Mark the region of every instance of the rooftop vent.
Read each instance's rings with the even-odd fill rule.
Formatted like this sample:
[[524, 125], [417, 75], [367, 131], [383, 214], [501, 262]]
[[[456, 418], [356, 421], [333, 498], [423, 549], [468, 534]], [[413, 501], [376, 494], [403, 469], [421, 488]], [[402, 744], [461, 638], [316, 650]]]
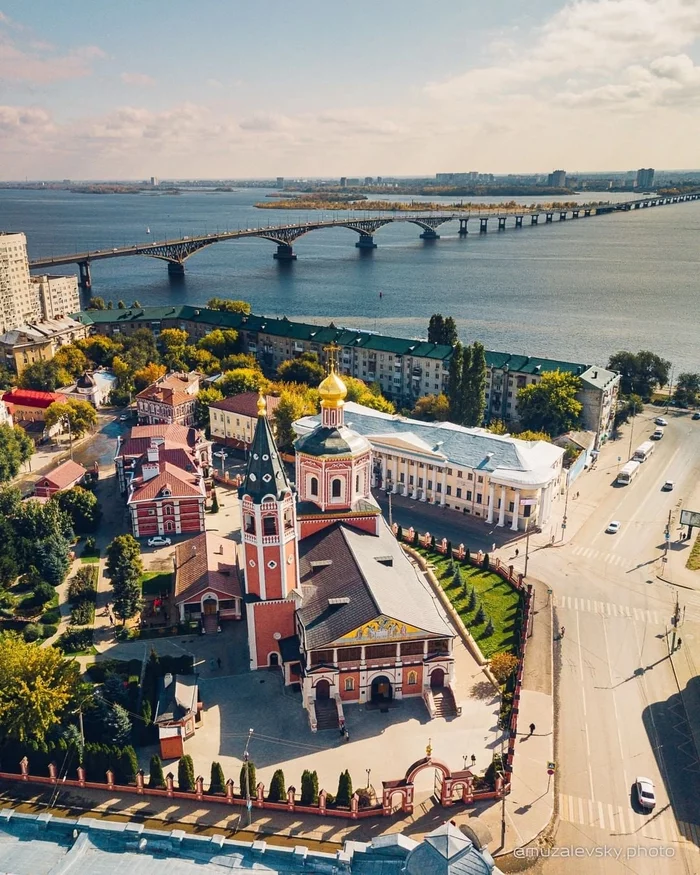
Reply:
[[535, 373], [539, 373], [541, 369], [541, 364], [540, 366], [539, 364], [535, 366], [534, 371]]
[[328, 601], [329, 606], [345, 605], [350, 603], [350, 598], [346, 596], [342, 597], [329, 598]]
[[594, 380], [595, 379], [596, 379], [598, 375], [598, 370], [594, 371], [592, 376]]
[[310, 563], [311, 568], [314, 570], [321, 568], [327, 567], [333, 564], [333, 560], [328, 559], [326, 560], [312, 560]]
[[377, 562], [387, 567], [393, 567], [393, 556], [378, 556], [374, 557]]

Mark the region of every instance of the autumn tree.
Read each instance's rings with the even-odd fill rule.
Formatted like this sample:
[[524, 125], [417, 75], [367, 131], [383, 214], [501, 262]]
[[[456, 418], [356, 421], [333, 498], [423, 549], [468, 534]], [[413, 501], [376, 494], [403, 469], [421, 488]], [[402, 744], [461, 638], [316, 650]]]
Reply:
[[75, 486], [67, 490], [58, 491], [52, 498], [59, 506], [70, 517], [73, 529], [78, 534], [83, 534], [95, 532], [99, 524], [102, 515], [102, 511], [98, 500], [92, 492], [79, 486]]
[[248, 302], [240, 300], [230, 300], [214, 297], [207, 302], [208, 309], [221, 310], [234, 313], [240, 313], [248, 316], [251, 312], [251, 306]]
[[185, 346], [184, 354], [186, 363], [189, 368], [207, 374], [214, 374], [222, 369], [221, 364], [217, 358], [210, 352], [204, 349], [200, 349], [196, 346], [192, 345]]
[[249, 368], [255, 370], [260, 370], [260, 365], [254, 355], [246, 353], [236, 353], [223, 358], [220, 363], [222, 371], [232, 370], [240, 368]]
[[58, 349], [55, 354], [53, 360], [58, 366], [64, 368], [74, 379], [82, 374], [88, 369], [89, 363], [85, 354], [77, 345], [69, 344]]
[[306, 352], [294, 359], [290, 359], [281, 363], [277, 370], [277, 376], [279, 380], [286, 382], [305, 384], [312, 387], [317, 387], [325, 377], [325, 372], [316, 353]]
[[49, 361], [38, 361], [25, 367], [18, 381], [21, 388], [50, 392], [55, 392], [57, 388], [70, 385], [72, 381], [70, 373], [55, 360]]
[[187, 332], [181, 329], [173, 328], [169, 328], [161, 331], [159, 339], [162, 350], [163, 359], [168, 369], [175, 371], [184, 371], [187, 367], [185, 360], [185, 351], [189, 338]]
[[503, 652], [498, 652], [491, 657], [489, 664], [491, 671], [498, 682], [502, 684], [507, 681], [517, 668], [518, 660], [516, 656], [511, 653]]
[[432, 394], [420, 397], [417, 401], [412, 411], [412, 415], [417, 418], [428, 421], [445, 421], [449, 418], [450, 412], [450, 406], [446, 395], [442, 393], [438, 395]]
[[35, 643], [28, 643], [14, 632], [2, 632], [0, 636], [0, 736], [22, 742], [29, 740], [41, 742], [52, 729], [59, 724], [63, 715], [69, 707], [75, 694], [80, 688], [80, 668], [77, 662], [64, 660], [62, 653], [53, 647], [42, 647]]
[[272, 419], [276, 434], [277, 443], [280, 448], [287, 451], [292, 448], [295, 435], [292, 427], [292, 423], [303, 416], [315, 414], [316, 409], [310, 397], [310, 393], [304, 391], [300, 386], [296, 391], [289, 389], [281, 391], [279, 403], [273, 412]]
[[11, 426], [7, 424], [0, 424], [0, 484], [10, 481], [18, 474], [22, 464], [29, 460], [34, 450], [34, 443], [21, 426]]
[[357, 378], [349, 376], [343, 375], [342, 379], [347, 389], [346, 401], [354, 402], [379, 411], [392, 414], [395, 413], [395, 407], [393, 403], [384, 397], [381, 391], [381, 387], [376, 383], [368, 384]]
[[239, 368], [225, 372], [217, 383], [217, 387], [226, 398], [240, 393], [253, 391], [255, 392], [267, 390], [268, 382], [259, 370], [255, 370], [248, 368]]
[[64, 402], [53, 402], [45, 411], [45, 421], [47, 428], [51, 428], [61, 422], [64, 431], [69, 431], [73, 438], [77, 438], [97, 425], [97, 414], [95, 409], [88, 401], [68, 399]]
[[581, 378], [570, 373], [559, 371], [551, 371], [543, 374], [537, 383], [532, 383], [517, 391], [518, 413], [523, 427], [528, 430], [539, 431], [556, 436], [575, 428], [579, 425], [582, 407], [576, 396], [581, 387]]
[[133, 383], [135, 392], [140, 392], [157, 381], [165, 375], [167, 371], [166, 365], [150, 363], [137, 370], [133, 374]]
[[232, 329], [215, 329], [207, 334], [198, 341], [198, 348], [209, 352], [219, 360], [236, 352], [238, 345], [238, 332]]
[[122, 345], [105, 335], [96, 334], [87, 338], [83, 338], [75, 341], [74, 345], [80, 349], [92, 363], [98, 366], [110, 367], [115, 356], [122, 350]]
[[215, 402], [223, 399], [224, 395], [217, 387], [213, 386], [200, 390], [197, 395], [195, 406], [195, 423], [198, 428], [205, 429], [209, 426], [210, 421], [209, 414], [209, 405]]

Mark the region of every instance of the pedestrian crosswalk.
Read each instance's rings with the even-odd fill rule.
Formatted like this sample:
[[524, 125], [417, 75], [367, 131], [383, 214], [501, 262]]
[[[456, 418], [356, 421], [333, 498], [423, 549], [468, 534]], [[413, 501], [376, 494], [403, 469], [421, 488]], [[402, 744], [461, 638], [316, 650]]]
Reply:
[[584, 558], [591, 559], [620, 567], [624, 565], [628, 560], [618, 554], [610, 553], [589, 547], [585, 547], [578, 545], [572, 547], [572, 554], [576, 556], [580, 556]]
[[628, 804], [623, 806], [559, 793], [559, 816], [562, 821], [602, 829], [611, 835], [628, 836], [636, 841], [640, 837], [665, 844], [683, 845], [684, 849], [700, 852], [700, 824], [676, 821], [670, 809], [646, 814], [637, 814]]
[[581, 597], [566, 596], [556, 595], [553, 602], [556, 607], [596, 614], [606, 617], [617, 617], [629, 619], [647, 624], [663, 625], [667, 620], [662, 612], [599, 601]]

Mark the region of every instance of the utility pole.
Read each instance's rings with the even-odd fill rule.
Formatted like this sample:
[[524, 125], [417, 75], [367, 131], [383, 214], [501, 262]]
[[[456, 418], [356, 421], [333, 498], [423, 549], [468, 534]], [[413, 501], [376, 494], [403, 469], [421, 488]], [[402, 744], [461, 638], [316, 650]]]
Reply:
[[569, 489], [568, 478], [567, 483], [565, 497], [565, 505], [563, 517], [561, 525], [562, 532], [561, 537], [562, 542], [564, 538], [564, 533], [566, 528], [567, 522], [568, 498], [569, 493]]
[[[524, 569], [524, 578], [526, 578], [527, 574], [529, 554], [529, 527], [530, 517], [526, 517], [526, 549]], [[568, 489], [567, 491], [567, 498], [568, 496]]]
[[392, 490], [387, 489], [386, 493], [388, 497], [388, 520], [390, 528], [393, 524], [392, 515]]
[[671, 397], [673, 393], [674, 366], [672, 364], [671, 371], [670, 382], [669, 382], [667, 398], [665, 408], [668, 413], [668, 408], [670, 404]]

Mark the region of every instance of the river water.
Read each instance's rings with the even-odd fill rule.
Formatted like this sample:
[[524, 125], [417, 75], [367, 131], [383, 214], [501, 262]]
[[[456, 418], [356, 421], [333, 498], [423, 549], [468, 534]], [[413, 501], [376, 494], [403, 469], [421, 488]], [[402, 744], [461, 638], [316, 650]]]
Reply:
[[[442, 226], [440, 241], [421, 241], [419, 227], [402, 223], [385, 226], [374, 236], [379, 248], [369, 254], [355, 249], [356, 233], [341, 228], [312, 232], [294, 243], [298, 261], [286, 265], [273, 260], [274, 243], [250, 238], [210, 246], [188, 259], [184, 279], [169, 278], [164, 262], [143, 257], [108, 260], [92, 265], [93, 294], [129, 304], [203, 303], [212, 296], [245, 298], [257, 313], [336, 323], [411, 337], [425, 336], [428, 318], [435, 310], [455, 316], [463, 340], [479, 339], [491, 349], [603, 364], [616, 349], [651, 349], [672, 361], [675, 371], [700, 370], [700, 201], [550, 224], [497, 233], [494, 219], [487, 235], [478, 234], [478, 222], [471, 222], [468, 238], [458, 238], [456, 221]], [[209, 192], [197, 190], [174, 196], [147, 192], [134, 195], [95, 195], [53, 191], [0, 190], [0, 229], [25, 231], [31, 258], [201, 233], [318, 218], [318, 213], [255, 209], [254, 202], [264, 200], [265, 191]]]

